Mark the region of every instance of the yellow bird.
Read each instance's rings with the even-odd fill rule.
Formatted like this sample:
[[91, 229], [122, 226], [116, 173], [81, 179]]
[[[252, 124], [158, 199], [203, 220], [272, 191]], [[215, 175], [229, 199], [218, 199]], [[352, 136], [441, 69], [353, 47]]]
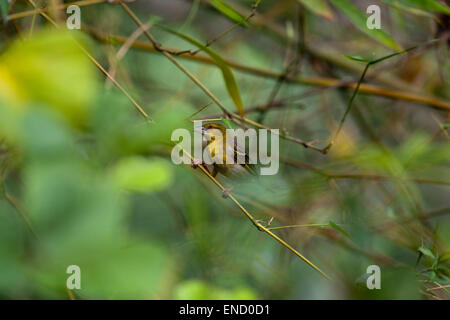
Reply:
[[[226, 141], [226, 129], [223, 125], [216, 123], [208, 123], [202, 125], [203, 143], [203, 150], [207, 149], [211, 159], [215, 160], [216, 155], [222, 155], [222, 163], [217, 163], [217, 161], [210, 165], [204, 165], [213, 176], [215, 176], [219, 173], [228, 177], [240, 177], [250, 173], [256, 175], [255, 171], [249, 163], [249, 159], [248, 155], [245, 151], [245, 149], [238, 145], [236, 141]], [[227, 152], [234, 155], [233, 164], [227, 164]], [[238, 155], [244, 156], [245, 162], [241, 164], [237, 163]], [[219, 130], [221, 134], [218, 134]]]

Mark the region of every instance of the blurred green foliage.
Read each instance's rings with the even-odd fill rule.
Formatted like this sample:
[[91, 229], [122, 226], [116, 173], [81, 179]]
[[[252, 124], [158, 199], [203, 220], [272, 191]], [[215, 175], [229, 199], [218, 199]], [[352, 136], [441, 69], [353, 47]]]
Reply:
[[[339, 138], [327, 156], [285, 140], [280, 141], [281, 164], [279, 174], [234, 180], [221, 176], [217, 177], [256, 218], [269, 227], [298, 226], [274, 231], [333, 277], [329, 282], [270, 238], [257, 231], [234, 205], [199, 171], [187, 166], [175, 166], [170, 162], [171, 134], [175, 128], [192, 128], [190, 116], [210, 102], [208, 97], [162, 55], [130, 49], [120, 61], [113, 45], [96, 43], [83, 32], [53, 29], [38, 17], [32, 33], [3, 45], [0, 60], [0, 298], [92, 299], [398, 299], [448, 298], [447, 291], [428, 289], [449, 284], [450, 222], [447, 215], [450, 153], [446, 128], [448, 118], [426, 106], [360, 94]], [[371, 39], [360, 32], [364, 5], [350, 1], [317, 2], [307, 1], [262, 1], [257, 11], [266, 13], [264, 24], [249, 20], [248, 28], [238, 29], [212, 44], [209, 56], [220, 62], [218, 67], [178, 60], [207, 86], [230, 111], [242, 102], [245, 110], [268, 105], [278, 84], [273, 100], [287, 99], [281, 107], [268, 110], [264, 124], [305, 140], [326, 141], [334, 131], [352, 92], [332, 89], [311, 92], [311, 87], [283, 82], [278, 78], [256, 77], [236, 72], [230, 81], [227, 58], [255, 68], [285, 71], [287, 62], [302, 55], [301, 76], [359, 79], [358, 63], [342, 56], [380, 57], [392, 52], [383, 45], [408, 47], [412, 43], [429, 41], [436, 31], [431, 18], [448, 11], [432, 0], [429, 8], [416, 1], [403, 0], [387, 9], [399, 11], [404, 23], [394, 17], [384, 33]], [[150, 30], [163, 45], [188, 49], [195, 37], [202, 44], [242, 20], [253, 1], [241, 1], [239, 6], [225, 5], [225, 1], [205, 1], [211, 5], [194, 3], [185, 14], [192, 22], [168, 15], [166, 6], [152, 3], [132, 4], [140, 16], [161, 15], [164, 24], [189, 36], [182, 39], [154, 25]], [[439, 65], [433, 48], [425, 48], [415, 56], [394, 57], [393, 65], [376, 67], [368, 81], [383, 81], [377, 74], [387, 72], [391, 80], [448, 100], [448, 81], [440, 81], [439, 69], [448, 66], [448, 60]], [[136, 29], [119, 6], [103, 5], [83, 7], [83, 24], [128, 36]], [[82, 47], [110, 71], [115, 68], [116, 78], [154, 119], [143, 119], [119, 89], [107, 85]], [[382, 290], [368, 290], [366, 268], [373, 264], [380, 265]], [[67, 292], [68, 265], [78, 265], [81, 270], [81, 289]], [[212, 104], [196, 117], [215, 116], [221, 111]], [[330, 55], [314, 53], [316, 41], [325, 46]], [[300, 24], [305, 28], [306, 43], [290, 43], [301, 35]], [[22, 20], [20, 28], [31, 30], [30, 18]], [[6, 33], [18, 37], [8, 21]], [[245, 115], [258, 122], [258, 111]], [[293, 38], [284, 37], [289, 22]], [[408, 28], [419, 29], [418, 33], [407, 33]], [[183, 7], [174, 5], [173, 13]]]

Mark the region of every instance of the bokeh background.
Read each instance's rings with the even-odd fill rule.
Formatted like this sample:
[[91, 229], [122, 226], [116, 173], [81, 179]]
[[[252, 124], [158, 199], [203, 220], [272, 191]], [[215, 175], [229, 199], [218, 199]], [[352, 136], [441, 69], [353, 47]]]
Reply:
[[[335, 143], [326, 154], [288, 139], [280, 138], [280, 172], [274, 176], [216, 177], [259, 222], [277, 234], [329, 275], [329, 281], [265, 233], [258, 231], [233, 202], [198, 168], [171, 163], [171, 132], [177, 128], [193, 128], [189, 120], [214, 118], [235, 128], [243, 124], [230, 120], [197, 85], [150, 42], [120, 3], [97, 0], [76, 1], [81, 9], [81, 30], [66, 29], [66, 9], [70, 1], [1, 1], [0, 66], [0, 299], [448, 299], [450, 287], [450, 180], [449, 115], [450, 106], [449, 9], [447, 1], [264, 0], [260, 1], [153, 0], [125, 2], [157, 41], [231, 112], [238, 113], [240, 98], [247, 118], [323, 149], [337, 129], [367, 62], [413, 46], [418, 48], [371, 65]], [[369, 4], [381, 7], [381, 30], [370, 30], [365, 26]], [[367, 268], [375, 264], [381, 267], [381, 290], [366, 289]], [[81, 270], [81, 290], [67, 290], [67, 266], [78, 265]]]

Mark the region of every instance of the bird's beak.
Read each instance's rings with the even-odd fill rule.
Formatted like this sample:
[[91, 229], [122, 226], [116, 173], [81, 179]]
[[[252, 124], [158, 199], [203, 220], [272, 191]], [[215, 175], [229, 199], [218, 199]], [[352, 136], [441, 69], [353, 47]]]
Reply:
[[205, 133], [205, 131], [203, 127], [198, 127], [193, 129], [195, 130], [193, 131], [203, 134]]

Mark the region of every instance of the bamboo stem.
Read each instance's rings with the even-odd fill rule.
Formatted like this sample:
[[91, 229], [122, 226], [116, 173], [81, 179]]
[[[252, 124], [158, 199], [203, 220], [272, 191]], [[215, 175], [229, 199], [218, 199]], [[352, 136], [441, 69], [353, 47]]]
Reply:
[[[415, 102], [430, 106], [436, 109], [446, 111], [450, 111], [450, 102], [444, 100], [415, 93], [390, 89], [371, 84], [361, 83], [358, 91], [362, 93], [389, 98], [394, 99]], [[285, 81], [289, 83], [295, 83], [313, 86], [343, 88], [355, 90], [357, 86], [357, 82], [350, 82], [332, 78], [318, 77], [310, 77], [304, 76], [292, 77], [286, 76]], [[235, 70], [257, 76], [276, 79], [283, 77], [282, 73], [265, 69], [248, 66], [229, 60], [225, 59], [228, 65]], [[83, 30], [99, 41], [119, 45], [123, 44], [128, 38], [116, 35], [109, 35], [90, 29]], [[193, 56], [188, 54], [183, 54], [178, 56], [184, 59], [212, 65], [216, 65], [215, 61], [207, 56], [198, 54]], [[136, 41], [131, 46], [132, 48], [155, 53], [159, 52], [149, 43], [141, 41]], [[180, 52], [181, 50], [173, 48], [169, 50], [175, 52]]]

